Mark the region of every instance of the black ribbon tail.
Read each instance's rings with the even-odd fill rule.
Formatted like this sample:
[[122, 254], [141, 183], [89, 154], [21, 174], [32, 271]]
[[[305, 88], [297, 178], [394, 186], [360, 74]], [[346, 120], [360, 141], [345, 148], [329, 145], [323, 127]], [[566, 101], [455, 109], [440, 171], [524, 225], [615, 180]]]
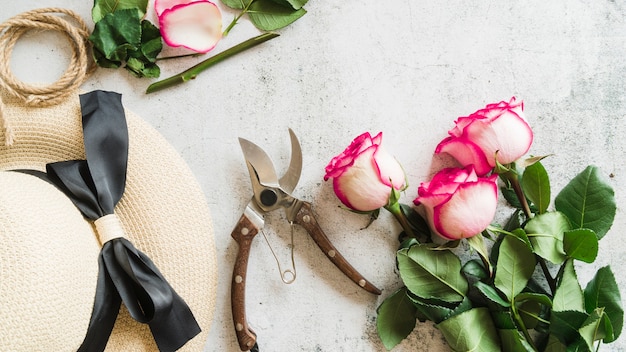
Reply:
[[116, 238], [106, 243], [101, 252], [104, 264], [119, 296], [124, 303], [133, 319], [148, 324], [158, 347], [161, 352], [176, 351], [201, 331], [189, 307], [165, 279], [150, 258], [140, 251], [130, 242], [123, 238]]
[[175, 296], [172, 302], [171, 309], [156, 316], [154, 321], [149, 323], [150, 328], [157, 344], [162, 352], [167, 351], [175, 351], [182, 347], [187, 341], [199, 334], [201, 330], [196, 322], [190, 309], [176, 292], [172, 292]]
[[111, 334], [121, 306], [121, 299], [110, 276], [107, 272], [102, 253], [98, 257], [99, 270], [94, 303], [91, 317], [85, 339], [79, 348], [77, 352], [104, 352], [109, 338]]

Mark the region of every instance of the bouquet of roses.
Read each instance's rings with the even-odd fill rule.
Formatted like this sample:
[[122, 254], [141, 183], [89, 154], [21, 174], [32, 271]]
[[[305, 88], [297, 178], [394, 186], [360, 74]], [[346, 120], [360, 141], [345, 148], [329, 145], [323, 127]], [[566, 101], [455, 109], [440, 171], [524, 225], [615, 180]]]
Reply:
[[[459, 162], [460, 167], [444, 168], [419, 186], [413, 207], [399, 202], [401, 192], [408, 187], [401, 165], [381, 146], [382, 132], [372, 138], [369, 132], [357, 137], [345, 151], [334, 158], [326, 168], [325, 180], [332, 179], [335, 192], [344, 205], [355, 211], [371, 213], [373, 220], [382, 207], [391, 212], [401, 225], [400, 243], [396, 258], [398, 270], [404, 286], [385, 299], [378, 309], [377, 325], [379, 336], [387, 349], [393, 348], [413, 331], [417, 320], [434, 322], [454, 351], [592, 351], [619, 338], [623, 323], [620, 291], [610, 266], [602, 267], [582, 289], [576, 273], [576, 266], [596, 260], [599, 241], [611, 228], [616, 210], [613, 189], [595, 166], [589, 166], [569, 182], [552, 200], [548, 173], [542, 164], [543, 157], [524, 157], [532, 145], [533, 133], [523, 114], [523, 103], [513, 98], [509, 101], [491, 104], [466, 117], [460, 117], [447, 137], [436, 148], [435, 153], [447, 153]], [[492, 224], [498, 208], [506, 212], [508, 219], [503, 225]], [[506, 201], [497, 201], [500, 193]]]

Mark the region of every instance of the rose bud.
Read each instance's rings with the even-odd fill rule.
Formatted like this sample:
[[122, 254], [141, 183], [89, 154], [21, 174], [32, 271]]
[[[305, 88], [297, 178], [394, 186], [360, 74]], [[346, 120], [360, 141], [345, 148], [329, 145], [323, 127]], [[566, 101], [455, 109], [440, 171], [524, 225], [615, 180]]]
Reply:
[[418, 189], [418, 197], [413, 201], [417, 205], [422, 204], [426, 211], [427, 219], [432, 230], [445, 239], [454, 240], [471, 237], [481, 232], [488, 227], [495, 215], [498, 194], [495, 174], [488, 177], [478, 177], [472, 165], [464, 168], [447, 168], [440, 171], [428, 182], [422, 183]]
[[523, 114], [523, 101], [517, 101], [514, 96], [508, 103], [504, 101], [497, 104], [490, 104], [468, 116], [458, 118], [455, 127], [448, 132], [450, 136], [445, 139], [436, 147], [435, 154], [444, 152], [450, 154], [464, 166], [473, 165], [478, 175], [485, 175], [496, 166], [496, 154], [498, 163], [504, 165], [514, 162], [528, 151], [533, 141], [533, 133]]
[[398, 161], [381, 147], [382, 137], [382, 132], [373, 137], [367, 132], [354, 139], [350, 145], [340, 154], [332, 159], [325, 169], [326, 173], [324, 180], [333, 179], [333, 185], [335, 193], [342, 203], [353, 210], [368, 212], [386, 206], [393, 188], [397, 190], [404, 190], [406, 182], [404, 171]]

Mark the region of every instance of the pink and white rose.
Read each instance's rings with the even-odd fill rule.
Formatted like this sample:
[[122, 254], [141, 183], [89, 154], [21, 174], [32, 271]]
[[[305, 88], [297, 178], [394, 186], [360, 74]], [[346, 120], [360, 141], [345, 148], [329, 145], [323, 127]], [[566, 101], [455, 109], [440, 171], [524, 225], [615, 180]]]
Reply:
[[333, 185], [335, 193], [342, 203], [353, 210], [362, 211], [372, 211], [387, 205], [392, 189], [401, 190], [406, 189], [406, 183], [404, 171], [398, 161], [381, 146], [382, 140], [382, 131], [373, 137], [367, 132], [354, 139], [350, 145], [340, 154], [332, 159], [325, 169], [326, 173], [324, 180], [333, 179]]
[[523, 102], [513, 97], [509, 102], [502, 101], [496, 104], [490, 104], [466, 117], [459, 117], [456, 121], [456, 126], [448, 132], [449, 136], [437, 146], [435, 153], [447, 153], [451, 155], [464, 166], [473, 165], [478, 175], [487, 175], [496, 165], [496, 156], [498, 163], [505, 165], [515, 161], [528, 152], [533, 140], [533, 133], [525, 118], [523, 111]]
[[454, 240], [472, 237], [480, 233], [489, 226], [495, 215], [498, 196], [498, 192], [495, 174], [488, 177], [479, 177], [471, 165], [464, 168], [447, 168], [440, 171], [428, 182], [422, 183], [418, 189], [418, 197], [413, 201], [417, 205], [422, 204], [426, 211], [427, 219], [433, 231], [445, 239]]

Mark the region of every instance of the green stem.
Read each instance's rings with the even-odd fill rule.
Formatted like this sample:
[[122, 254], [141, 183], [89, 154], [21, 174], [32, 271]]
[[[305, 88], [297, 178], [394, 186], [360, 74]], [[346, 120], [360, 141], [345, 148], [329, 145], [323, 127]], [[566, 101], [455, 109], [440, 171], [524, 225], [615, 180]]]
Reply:
[[242, 10], [231, 22], [228, 26], [223, 32], [222, 36], [225, 37], [229, 34], [230, 30], [236, 25], [238, 21], [244, 14], [248, 12], [250, 6], [254, 1], [255, 0], [250, 0], [248, 3]]
[[510, 183], [521, 205], [525, 215], [529, 220], [532, 216], [529, 205], [520, 184], [518, 175], [513, 171], [507, 171], [504, 175]]
[[202, 55], [204, 54], [198, 53], [190, 53], [192, 54], [187, 54], [171, 56], [161, 57], [156, 58], [156, 61], [160, 61], [167, 60], [175, 59], [187, 57], [193, 57]]
[[542, 257], [538, 256], [536, 256], [537, 260], [538, 261], [540, 265], [547, 282], [551, 290], [551, 294], [552, 292], [553, 296], [556, 290], [556, 279], [552, 277], [545, 261]]
[[515, 236], [514, 234], [510, 232], [500, 228], [493, 226], [489, 225], [486, 230], [490, 231], [494, 233], [498, 233], [506, 235]]
[[226, 59], [237, 54], [278, 36], [280, 34], [268, 32], [247, 40], [237, 45], [211, 57], [184, 71], [176, 75], [154, 83], [149, 86], [146, 91], [147, 94], [151, 93], [179, 84], [183, 83], [196, 78], [201, 72]]
[[408, 236], [415, 238], [415, 235], [404, 213], [401, 209], [399, 202], [395, 202], [391, 204], [386, 206], [385, 205], [385, 209], [389, 211], [394, 216]]
[[534, 351], [538, 351], [537, 347], [535, 346], [534, 342], [523, 321], [517, 310], [515, 303], [515, 302], [514, 298], [511, 302], [511, 309], [513, 314], [513, 318], [529, 344], [530, 344]]

